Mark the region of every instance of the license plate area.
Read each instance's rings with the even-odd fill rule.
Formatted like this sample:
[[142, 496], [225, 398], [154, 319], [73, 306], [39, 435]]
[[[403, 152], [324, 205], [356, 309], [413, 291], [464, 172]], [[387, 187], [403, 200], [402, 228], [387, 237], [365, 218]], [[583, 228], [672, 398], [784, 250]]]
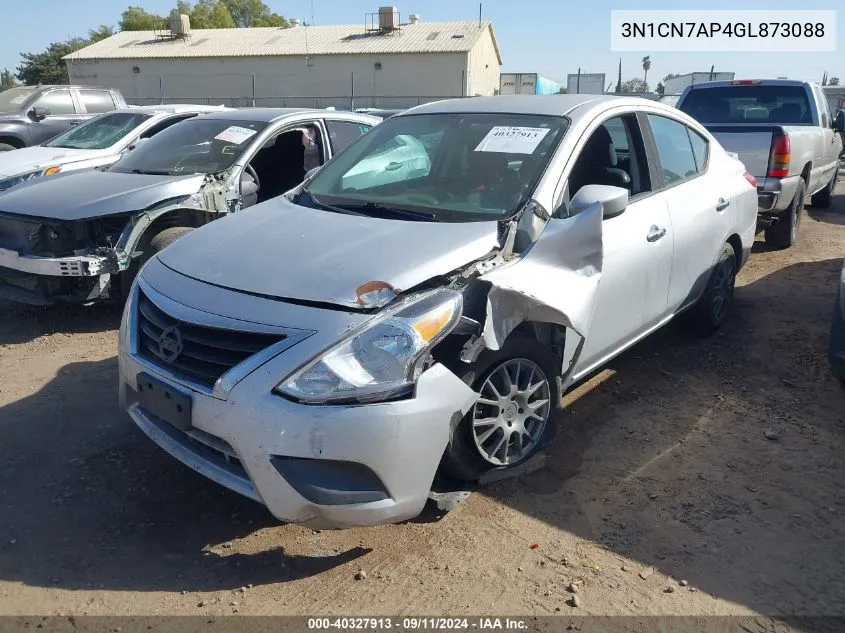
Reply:
[[136, 376], [138, 399], [139, 405], [157, 417], [171, 424], [182, 431], [190, 430], [191, 426], [192, 399], [190, 395], [177, 389], [153, 376], [142, 371]]

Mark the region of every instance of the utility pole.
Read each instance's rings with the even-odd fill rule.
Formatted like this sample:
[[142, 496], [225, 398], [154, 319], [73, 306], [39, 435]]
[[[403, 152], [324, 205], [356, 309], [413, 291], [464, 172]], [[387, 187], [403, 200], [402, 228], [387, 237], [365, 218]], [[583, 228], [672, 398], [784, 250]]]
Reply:
[[483, 2], [480, 1], [479, 4], [479, 27], [481, 26], [482, 22], [482, 6]]

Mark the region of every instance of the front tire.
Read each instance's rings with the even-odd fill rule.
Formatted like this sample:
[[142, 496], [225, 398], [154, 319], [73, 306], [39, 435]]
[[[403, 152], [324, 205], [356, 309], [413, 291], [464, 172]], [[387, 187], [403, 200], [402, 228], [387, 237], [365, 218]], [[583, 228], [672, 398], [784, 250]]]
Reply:
[[452, 431], [442, 462], [445, 473], [463, 481], [474, 482], [489, 471], [510, 469], [522, 464], [547, 445], [553, 437], [556, 429], [554, 417], [561, 400], [558, 377], [560, 369], [551, 353], [535, 339], [516, 335], [507, 340], [499, 351], [484, 351], [476, 362], [465, 371], [461, 378], [481, 395], [475, 405]]
[[732, 306], [737, 270], [737, 264], [736, 255], [732, 246], [727, 243], [722, 247], [703, 294], [697, 305], [693, 308], [692, 315], [695, 324], [702, 333], [710, 333], [721, 327], [728, 317]]
[[801, 220], [806, 192], [806, 185], [802, 178], [795, 195], [789, 207], [780, 215], [777, 223], [769, 228], [765, 232], [765, 239], [766, 243], [777, 248], [790, 248], [797, 240], [798, 232]]
[[828, 184], [824, 189], [811, 196], [811, 203], [814, 207], [823, 209], [831, 207], [833, 193], [836, 186], [838, 175], [838, 167], [837, 167], [830, 182]]

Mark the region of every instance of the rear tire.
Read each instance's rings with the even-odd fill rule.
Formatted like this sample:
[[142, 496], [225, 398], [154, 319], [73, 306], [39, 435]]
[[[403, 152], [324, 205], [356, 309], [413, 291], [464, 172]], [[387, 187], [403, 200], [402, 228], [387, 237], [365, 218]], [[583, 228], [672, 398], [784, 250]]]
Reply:
[[141, 268], [149, 259], [169, 246], [179, 238], [195, 229], [192, 227], [186, 227], [180, 226], [165, 229], [154, 235], [149, 241], [144, 244], [141, 255], [134, 260], [126, 270], [120, 274], [121, 294], [124, 300], [128, 297], [133, 282]]
[[[475, 482], [483, 475], [492, 470], [506, 470], [522, 464], [550, 443], [556, 431], [555, 414], [560, 405], [559, 375], [560, 369], [551, 353], [535, 339], [526, 336], [512, 335], [498, 351], [486, 350], [460, 377], [481, 394], [479, 400], [453, 429], [441, 463], [443, 473], [462, 481]], [[491, 420], [490, 424], [479, 424], [479, 420]], [[497, 390], [502, 397], [494, 396]]]
[[777, 248], [790, 248], [797, 240], [798, 232], [800, 225], [803, 210], [806, 191], [806, 185], [802, 178], [795, 195], [788, 209], [787, 209], [778, 216], [778, 223], [765, 230], [765, 239], [766, 243]]
[[696, 305], [691, 311], [691, 317], [696, 328], [703, 334], [708, 334], [718, 329], [728, 318], [732, 306], [737, 268], [736, 254], [732, 246], [727, 243], [722, 247], [703, 294]]
[[837, 181], [839, 168], [837, 167], [830, 182], [828, 184], [824, 189], [811, 196], [811, 203], [814, 207], [823, 209], [831, 207], [833, 193], [835, 189]]
[[0, 152], [11, 151], [16, 149], [18, 148], [13, 145], [5, 143], [0, 143]]

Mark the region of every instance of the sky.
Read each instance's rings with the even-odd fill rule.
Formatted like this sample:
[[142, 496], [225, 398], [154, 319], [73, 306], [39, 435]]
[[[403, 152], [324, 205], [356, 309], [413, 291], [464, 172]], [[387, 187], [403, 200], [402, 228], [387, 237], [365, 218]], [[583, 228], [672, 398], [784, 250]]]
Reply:
[[[491, 20], [503, 59], [503, 72], [536, 72], [565, 84], [568, 73], [606, 73], [608, 82], [615, 81], [621, 56], [624, 80], [642, 76], [641, 59], [645, 53], [615, 53], [610, 50], [610, 11], [616, 9], [799, 9], [793, 0], [722, 0], [626, 2], [621, 0], [484, 0], [481, 6], [484, 18]], [[31, 0], [3, 0], [4, 15], [0, 43], [0, 68], [16, 69], [22, 52], [43, 50], [49, 43], [80, 35], [101, 24], [117, 25], [122, 11], [131, 3], [165, 16], [175, 5], [175, 0], [41, 0], [34, 11]], [[837, 53], [657, 53], [651, 55], [650, 85], [654, 86], [665, 74], [708, 71], [713, 64], [718, 71], [735, 72], [739, 78], [774, 78], [780, 76], [821, 81], [824, 71], [845, 83], [845, 26], [838, 17]], [[265, 0], [272, 10], [285, 16], [319, 24], [364, 24], [366, 13], [376, 11], [380, 4], [390, 4], [385, 0]], [[425, 21], [478, 20], [479, 8], [478, 0], [394, 0], [405, 22], [409, 14], [416, 13]], [[845, 7], [840, 0], [808, 0], [799, 4], [803, 9], [834, 9]]]

